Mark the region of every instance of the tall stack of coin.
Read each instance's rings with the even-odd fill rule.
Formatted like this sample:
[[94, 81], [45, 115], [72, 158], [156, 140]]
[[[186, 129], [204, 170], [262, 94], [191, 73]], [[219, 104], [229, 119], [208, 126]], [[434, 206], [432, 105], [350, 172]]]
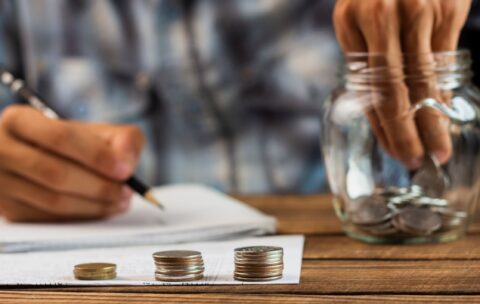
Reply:
[[109, 263], [87, 263], [85, 264], [81, 264], [75, 265], [74, 270], [74, 275], [76, 279], [83, 280], [110, 280], [116, 278], [116, 265]]
[[281, 247], [267, 246], [252, 246], [250, 247], [244, 247], [235, 249], [235, 264], [234, 279], [244, 281], [267, 281], [279, 279], [282, 277], [283, 271], [283, 250]]
[[156, 280], [161, 281], [177, 282], [186, 281], [193, 281], [202, 279], [204, 274], [204, 265], [201, 253], [197, 251], [183, 250], [173, 250], [169, 251], [164, 251], [153, 253], [154, 262], [156, 267], [155, 276]]

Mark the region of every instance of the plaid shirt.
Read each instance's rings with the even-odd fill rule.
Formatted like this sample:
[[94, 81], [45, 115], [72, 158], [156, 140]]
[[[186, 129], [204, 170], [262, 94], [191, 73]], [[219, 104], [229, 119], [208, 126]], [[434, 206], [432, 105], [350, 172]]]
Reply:
[[[319, 105], [336, 83], [336, 67], [340, 54], [331, 26], [332, 1], [276, 0], [203, 1], [155, 0], [0, 0], [0, 63], [24, 78], [59, 112], [74, 119], [136, 124], [142, 128], [149, 139], [139, 167], [139, 174], [149, 181], [159, 184], [174, 182], [201, 182], [225, 191], [244, 193], [277, 192], [318, 192], [325, 189], [326, 181], [319, 146]], [[5, 105], [13, 100], [6, 92], [0, 90], [0, 101]]]

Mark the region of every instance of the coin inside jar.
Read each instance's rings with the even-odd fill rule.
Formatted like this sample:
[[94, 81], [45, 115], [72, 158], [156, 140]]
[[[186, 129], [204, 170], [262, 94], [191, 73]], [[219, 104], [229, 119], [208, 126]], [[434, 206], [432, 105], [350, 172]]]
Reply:
[[377, 194], [370, 195], [372, 196], [358, 198], [356, 201], [357, 207], [350, 214], [351, 221], [356, 224], [365, 225], [372, 225], [381, 223], [391, 218], [392, 214], [392, 210], [388, 207], [387, 202], [387, 198], [381, 195]]
[[363, 225], [359, 228], [373, 235], [378, 236], [384, 236], [396, 234], [398, 231], [391, 222], [392, 221], [386, 221], [386, 222], [376, 225]]
[[442, 224], [441, 217], [436, 213], [428, 209], [422, 208], [414, 208], [411, 207], [402, 209], [399, 213], [395, 215], [394, 219], [392, 222], [395, 227], [400, 230], [405, 232], [410, 233], [417, 235], [429, 235], [440, 228]]
[[438, 162], [434, 156], [426, 155], [425, 158], [424, 163], [420, 169], [416, 172], [412, 178], [412, 184], [413, 184], [421, 188], [423, 193], [430, 197], [438, 198], [442, 196], [446, 189], [448, 184], [448, 180]]

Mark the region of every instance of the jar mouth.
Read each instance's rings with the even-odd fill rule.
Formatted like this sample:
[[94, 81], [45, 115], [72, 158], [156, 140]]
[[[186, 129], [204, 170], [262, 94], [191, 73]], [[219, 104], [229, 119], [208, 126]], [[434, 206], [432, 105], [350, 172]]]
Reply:
[[[453, 51], [444, 51], [427, 53], [423, 53], [405, 52], [401, 53], [401, 57], [425, 56], [444, 57], [458, 57], [467, 56], [470, 60], [470, 51], [467, 49], [460, 49]], [[364, 57], [368, 58], [375, 57], [386, 57], [386, 53], [378, 52], [348, 52], [343, 56], [346, 58], [360, 58]]]
[[351, 52], [344, 55], [344, 63], [340, 71], [341, 76], [346, 83], [347, 87], [358, 90], [378, 88], [386, 84], [398, 82], [417, 83], [421, 82], [436, 83], [437, 89], [450, 90], [459, 87], [470, 80], [473, 75], [470, 68], [471, 64], [470, 52], [465, 49], [460, 49], [455, 51], [447, 51], [427, 53], [402, 53], [397, 56], [384, 53]]

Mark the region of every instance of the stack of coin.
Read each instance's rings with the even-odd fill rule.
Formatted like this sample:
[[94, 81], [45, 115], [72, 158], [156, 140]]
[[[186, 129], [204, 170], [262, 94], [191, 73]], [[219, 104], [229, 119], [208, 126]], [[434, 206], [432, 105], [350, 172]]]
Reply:
[[116, 265], [109, 263], [87, 263], [85, 264], [81, 264], [75, 265], [74, 270], [74, 275], [76, 279], [83, 280], [110, 280], [116, 278]]
[[153, 256], [156, 269], [155, 274], [156, 280], [161, 281], [175, 282], [188, 281], [193, 281], [202, 279], [204, 274], [204, 265], [201, 253], [197, 251], [183, 250], [172, 250], [170, 251], [163, 251], [154, 253]]
[[250, 247], [244, 247], [235, 249], [235, 266], [234, 279], [244, 281], [267, 281], [279, 279], [282, 277], [283, 271], [283, 250], [281, 247], [267, 246], [252, 246]]

